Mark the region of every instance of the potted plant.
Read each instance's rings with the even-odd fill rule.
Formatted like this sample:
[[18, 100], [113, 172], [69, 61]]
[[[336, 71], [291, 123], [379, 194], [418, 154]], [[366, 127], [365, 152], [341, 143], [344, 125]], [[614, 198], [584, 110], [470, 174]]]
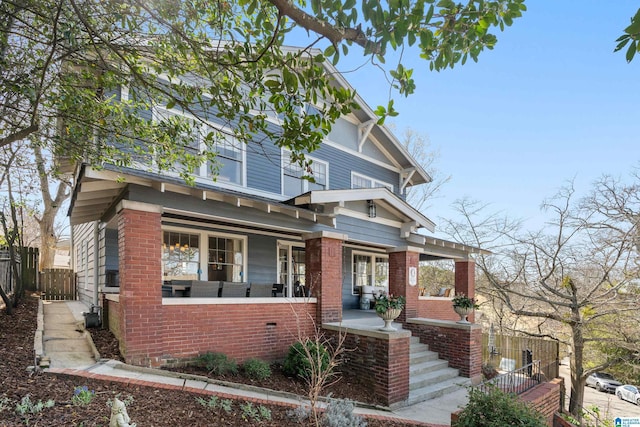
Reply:
[[453, 309], [461, 318], [457, 323], [469, 323], [467, 317], [471, 312], [479, 307], [474, 298], [470, 298], [463, 293], [458, 293], [453, 297], [452, 301]]
[[374, 296], [375, 300], [375, 310], [378, 316], [384, 320], [385, 324], [380, 330], [385, 331], [395, 331], [397, 330], [390, 325], [400, 314], [405, 305], [406, 301], [405, 296], [393, 296], [392, 294], [388, 295], [384, 292], [381, 292], [378, 296]]

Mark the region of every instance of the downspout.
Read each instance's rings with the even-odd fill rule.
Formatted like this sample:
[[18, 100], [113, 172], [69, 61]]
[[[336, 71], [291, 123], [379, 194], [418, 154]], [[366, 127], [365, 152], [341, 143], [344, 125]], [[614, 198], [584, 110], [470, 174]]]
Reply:
[[93, 276], [94, 282], [92, 304], [97, 307], [98, 305], [98, 297], [99, 275], [99, 260], [100, 256], [99, 227], [100, 221], [96, 220], [94, 223], [94, 272]]

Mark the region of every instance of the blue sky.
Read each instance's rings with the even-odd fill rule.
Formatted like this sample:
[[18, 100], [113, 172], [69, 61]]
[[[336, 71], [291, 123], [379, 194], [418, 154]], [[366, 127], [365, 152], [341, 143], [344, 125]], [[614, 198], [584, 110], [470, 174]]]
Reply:
[[[503, 212], [512, 217], [527, 219], [527, 227], [538, 228], [544, 223], [544, 215], [539, 208], [542, 201], [551, 196], [568, 180], [574, 179], [578, 194], [587, 191], [593, 181], [605, 173], [627, 177], [633, 166], [640, 166], [640, 57], [630, 64], [625, 61], [624, 52], [614, 53], [615, 41], [640, 5], [635, 1], [617, 0], [612, 2], [588, 0], [578, 1], [529, 0], [528, 11], [503, 33], [498, 33], [498, 43], [493, 51], [484, 51], [477, 64], [472, 62], [438, 73], [428, 71], [428, 67], [414, 55], [407, 63], [415, 68], [417, 92], [408, 98], [395, 97], [400, 116], [392, 119], [400, 134], [406, 126], [428, 137], [433, 147], [441, 152], [436, 167], [452, 178], [443, 190], [440, 198], [426, 214], [437, 222], [438, 217], [452, 215], [449, 205], [455, 200], [466, 196], [490, 204], [490, 210]], [[369, 68], [344, 75], [371, 106], [386, 105], [388, 93], [382, 75]], [[346, 61], [337, 68], [346, 72], [352, 65]]]

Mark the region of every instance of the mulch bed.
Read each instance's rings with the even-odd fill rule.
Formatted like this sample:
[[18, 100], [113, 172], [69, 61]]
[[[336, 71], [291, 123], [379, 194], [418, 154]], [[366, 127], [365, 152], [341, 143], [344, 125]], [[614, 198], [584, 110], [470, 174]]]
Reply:
[[[56, 375], [26, 369], [34, 364], [34, 351], [33, 347], [38, 301], [38, 297], [25, 297], [11, 316], [0, 310], [0, 426], [108, 426], [110, 411], [106, 403], [118, 395], [122, 399], [134, 399], [127, 408], [131, 420], [141, 427], [174, 425], [217, 426], [259, 425], [264, 426], [305, 426], [311, 424], [307, 421], [301, 422], [289, 417], [290, 408], [273, 405], [265, 405], [271, 411], [271, 419], [253, 420], [241, 406], [247, 403], [240, 400], [231, 401], [231, 411], [227, 412], [221, 408], [211, 409], [205, 407], [196, 401], [198, 394], [177, 390], [169, 390], [82, 378]], [[115, 339], [108, 331], [96, 329], [91, 332], [101, 357], [121, 360]], [[331, 390], [335, 397], [348, 397], [359, 400], [363, 398], [355, 379], [345, 378]], [[54, 406], [29, 415], [20, 415], [15, 408], [27, 395], [33, 404], [40, 401], [55, 400]], [[301, 384], [276, 372], [267, 387], [299, 393]], [[85, 386], [95, 392], [95, 396], [88, 405], [76, 405], [72, 401], [75, 388]], [[397, 427], [408, 427], [416, 424], [370, 418], [367, 422], [370, 427], [392, 426]], [[232, 380], [245, 381], [242, 376]]]

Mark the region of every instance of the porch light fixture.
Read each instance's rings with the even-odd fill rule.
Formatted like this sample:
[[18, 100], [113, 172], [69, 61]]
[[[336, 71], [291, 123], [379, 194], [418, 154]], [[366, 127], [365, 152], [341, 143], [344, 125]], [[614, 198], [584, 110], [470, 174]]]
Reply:
[[373, 200], [369, 200], [367, 201], [368, 205], [368, 213], [370, 218], [375, 218], [376, 216], [376, 206]]

